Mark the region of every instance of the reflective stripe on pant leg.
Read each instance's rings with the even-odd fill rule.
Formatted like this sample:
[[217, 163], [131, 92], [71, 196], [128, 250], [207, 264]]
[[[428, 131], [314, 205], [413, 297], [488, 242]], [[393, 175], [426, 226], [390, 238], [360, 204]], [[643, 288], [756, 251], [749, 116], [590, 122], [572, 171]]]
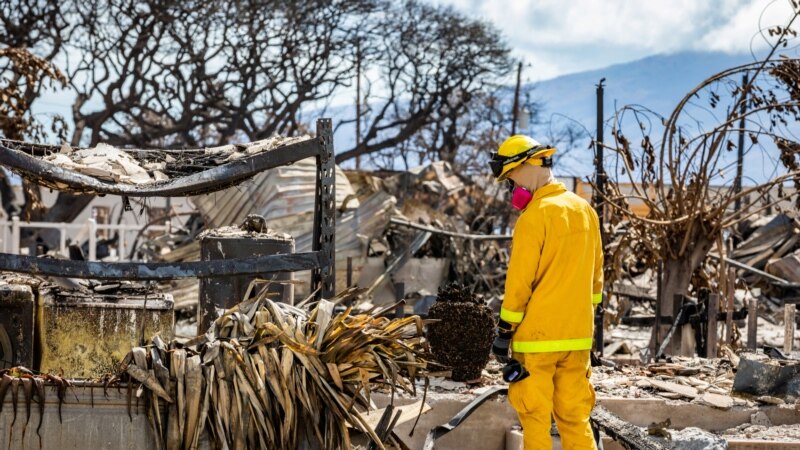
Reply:
[[553, 377], [556, 367], [557, 355], [546, 353], [538, 354], [514, 354], [515, 358], [523, 363], [530, 374], [526, 379], [509, 384], [509, 401], [517, 412], [523, 428], [524, 444], [525, 450], [552, 449], [552, 439], [550, 435], [551, 416], [553, 405]]
[[595, 394], [589, 379], [591, 373], [589, 351], [576, 351], [567, 353], [565, 357], [558, 361], [554, 376], [554, 395], [553, 400], [554, 414], [561, 439], [562, 449], [567, 450], [573, 450], [596, 449], [589, 419], [595, 400]]

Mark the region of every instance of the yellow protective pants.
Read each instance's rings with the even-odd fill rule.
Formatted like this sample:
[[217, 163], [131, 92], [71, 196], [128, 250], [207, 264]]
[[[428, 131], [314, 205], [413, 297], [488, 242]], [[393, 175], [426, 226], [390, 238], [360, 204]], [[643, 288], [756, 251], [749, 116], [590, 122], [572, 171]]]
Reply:
[[523, 429], [525, 450], [552, 450], [552, 440], [550, 435], [551, 423], [551, 414], [554, 416], [564, 450], [596, 449], [589, 418], [595, 402], [595, 393], [589, 379], [591, 373], [589, 349], [581, 351], [537, 353], [517, 353], [513, 356], [523, 364], [530, 374], [526, 379], [510, 384], [508, 397], [511, 404], [517, 412]]

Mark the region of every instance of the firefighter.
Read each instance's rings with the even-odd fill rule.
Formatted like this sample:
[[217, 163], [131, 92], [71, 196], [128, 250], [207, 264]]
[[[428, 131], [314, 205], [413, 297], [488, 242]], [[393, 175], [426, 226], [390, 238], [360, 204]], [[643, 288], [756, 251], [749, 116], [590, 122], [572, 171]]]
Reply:
[[507, 139], [492, 156], [490, 166], [498, 182], [508, 182], [512, 188], [511, 205], [522, 211], [514, 226], [511, 252], [496, 339], [492, 351], [500, 363], [515, 363], [525, 369], [513, 372], [508, 395], [509, 401], [517, 412], [523, 428], [525, 450], [551, 449], [551, 414], [555, 419], [564, 449], [596, 449], [589, 418], [595, 402], [595, 392], [590, 383], [590, 353], [593, 343], [594, 308], [602, 301], [603, 258], [598, 216], [592, 207], [554, 178], [551, 168], [555, 148], [540, 144], [529, 136], [516, 135]]

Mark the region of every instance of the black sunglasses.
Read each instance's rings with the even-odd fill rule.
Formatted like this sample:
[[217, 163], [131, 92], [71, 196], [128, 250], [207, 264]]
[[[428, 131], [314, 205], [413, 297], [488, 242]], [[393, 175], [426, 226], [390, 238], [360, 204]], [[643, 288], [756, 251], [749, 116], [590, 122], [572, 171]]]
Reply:
[[[499, 177], [502, 173], [504, 166], [511, 163], [524, 160], [539, 151], [554, 148], [547, 145], [539, 145], [516, 155], [507, 157], [500, 155], [497, 152], [493, 153], [489, 162], [490, 169], [495, 177]], [[543, 158], [543, 167], [552, 167], [552, 158]]]

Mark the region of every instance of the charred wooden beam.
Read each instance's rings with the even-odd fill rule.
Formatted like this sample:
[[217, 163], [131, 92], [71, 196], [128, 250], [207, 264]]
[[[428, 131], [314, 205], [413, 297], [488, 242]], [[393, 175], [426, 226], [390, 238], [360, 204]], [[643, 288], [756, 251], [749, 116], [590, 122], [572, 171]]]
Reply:
[[603, 407], [597, 405], [594, 409], [590, 418], [591, 422], [608, 436], [628, 450], [666, 450], [670, 448], [648, 436], [647, 432], [643, 429], [627, 422], [623, 420]]
[[0, 271], [4, 271], [69, 278], [96, 279], [163, 280], [199, 277], [218, 277], [236, 275], [255, 275], [267, 273], [296, 271], [318, 269], [321, 264], [319, 251], [293, 254], [260, 256], [254, 257], [220, 260], [172, 263], [108, 262], [64, 260], [0, 253]]
[[324, 148], [316, 138], [302, 141], [259, 153], [223, 164], [206, 170], [160, 183], [141, 185], [134, 185], [108, 182], [64, 168], [0, 144], [0, 164], [29, 180], [46, 187], [67, 192], [89, 194], [106, 194], [133, 197], [175, 197], [197, 195], [218, 191], [237, 184], [262, 171], [296, 162], [306, 158], [320, 155]]

